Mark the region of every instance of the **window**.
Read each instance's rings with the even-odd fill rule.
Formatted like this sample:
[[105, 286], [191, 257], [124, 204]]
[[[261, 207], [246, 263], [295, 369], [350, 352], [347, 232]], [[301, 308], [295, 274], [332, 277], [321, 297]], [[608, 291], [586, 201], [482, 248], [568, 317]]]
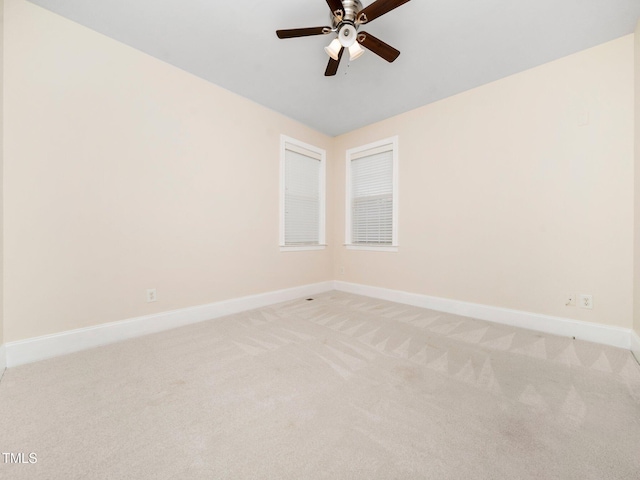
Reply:
[[310, 250], [325, 248], [325, 162], [326, 156], [325, 151], [282, 135], [281, 139], [280, 192], [280, 250], [285, 251]]
[[347, 151], [346, 194], [346, 248], [355, 249], [397, 251], [398, 241], [397, 237], [398, 195], [397, 180], [398, 138], [394, 137], [382, 141], [356, 148]]

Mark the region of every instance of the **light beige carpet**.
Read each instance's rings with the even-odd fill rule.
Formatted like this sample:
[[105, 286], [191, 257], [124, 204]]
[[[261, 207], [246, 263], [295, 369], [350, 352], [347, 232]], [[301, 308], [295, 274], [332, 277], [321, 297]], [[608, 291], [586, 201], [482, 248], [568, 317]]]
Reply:
[[311, 301], [299, 300], [5, 371], [0, 387], [0, 451], [37, 453], [37, 464], [4, 464], [0, 458], [0, 478], [13, 479], [504, 479], [624, 479], [640, 479], [640, 368], [627, 351], [332, 291]]

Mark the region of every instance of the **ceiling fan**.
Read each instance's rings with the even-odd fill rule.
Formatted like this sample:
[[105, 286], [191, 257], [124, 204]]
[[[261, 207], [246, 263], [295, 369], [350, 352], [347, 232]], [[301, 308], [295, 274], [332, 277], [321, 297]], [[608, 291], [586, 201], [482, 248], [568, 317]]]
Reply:
[[349, 50], [350, 60], [354, 60], [364, 53], [363, 47], [373, 52], [388, 62], [392, 62], [400, 55], [399, 51], [370, 34], [364, 31], [358, 31], [360, 26], [370, 22], [396, 8], [408, 2], [410, 0], [377, 0], [363, 9], [360, 0], [325, 0], [331, 10], [331, 26], [277, 30], [276, 34], [281, 39], [318, 35], [326, 35], [333, 32], [338, 34], [325, 49], [326, 53], [331, 57], [325, 71], [325, 76], [332, 76], [336, 73], [345, 48]]

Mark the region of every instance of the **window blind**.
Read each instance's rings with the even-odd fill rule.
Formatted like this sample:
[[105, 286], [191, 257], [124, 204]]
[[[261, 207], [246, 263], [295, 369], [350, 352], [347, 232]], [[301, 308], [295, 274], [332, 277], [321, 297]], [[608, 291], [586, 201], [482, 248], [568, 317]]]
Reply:
[[285, 183], [284, 206], [285, 212], [284, 217], [285, 245], [319, 245], [320, 227], [320, 186], [321, 164], [320, 160], [309, 155], [302, 154], [302, 149], [285, 146]]
[[351, 242], [355, 244], [378, 245], [391, 245], [393, 240], [393, 152], [390, 148], [383, 151], [377, 149], [375, 153], [367, 155], [351, 160], [350, 170], [351, 182]]

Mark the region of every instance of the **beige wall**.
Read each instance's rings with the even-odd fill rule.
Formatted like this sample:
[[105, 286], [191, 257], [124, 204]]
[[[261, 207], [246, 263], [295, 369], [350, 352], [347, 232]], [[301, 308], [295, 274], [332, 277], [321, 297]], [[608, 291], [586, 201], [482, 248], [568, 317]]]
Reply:
[[[5, 341], [12, 341], [142, 315], [331, 279], [335, 279], [630, 328], [633, 322], [633, 124], [633, 35], [504, 79], [333, 139], [22, 0], [9, 0], [5, 7], [6, 117], [4, 216], [5, 288]], [[400, 250], [397, 254], [344, 250], [344, 150], [394, 135], [400, 135]], [[321, 252], [278, 252], [278, 146], [281, 133], [328, 149], [329, 201], [327, 235], [333, 247]], [[593, 293], [594, 311], [563, 306], [566, 293]], [[144, 298], [146, 288], [158, 288], [158, 302], [147, 304]]]
[[[5, 340], [10, 341], [194, 305], [328, 280], [331, 276], [331, 251], [280, 253], [278, 246], [279, 137], [282, 133], [326, 149], [332, 139], [258, 105], [24, 1], [11, 0], [6, 3], [5, 85], [10, 94], [6, 97], [5, 188]], [[158, 302], [145, 303], [145, 289], [157, 288]]]
[[[333, 179], [335, 244], [344, 244], [344, 150], [394, 135], [399, 135], [399, 253], [336, 250], [334, 275], [336, 279], [441, 297], [631, 328], [632, 321], [633, 259], [633, 35], [628, 36], [338, 137], [334, 146], [338, 161]], [[565, 295], [570, 292], [593, 294], [594, 310], [564, 306]], [[588, 113], [588, 125], [580, 126], [579, 122]]]
[[[634, 104], [635, 110], [635, 167], [634, 172], [635, 186], [634, 190], [635, 194], [634, 208], [635, 220], [634, 253], [634, 330], [640, 337], [640, 19], [635, 29], [634, 58], [635, 74], [634, 78], [635, 92], [635, 100]], [[640, 361], [640, 350], [635, 354]]]
[[[4, 344], [4, 332], [3, 285], [4, 285], [3, 276], [3, 261], [4, 257], [3, 252], [3, 245], [4, 241], [3, 234], [3, 176], [4, 134], [4, 89], [3, 91], [4, 80], [3, 69], [4, 63], [3, 59], [4, 55], [4, 0], [0, 0], [0, 345]], [[0, 363], [3, 363], [2, 359], [0, 359]]]

